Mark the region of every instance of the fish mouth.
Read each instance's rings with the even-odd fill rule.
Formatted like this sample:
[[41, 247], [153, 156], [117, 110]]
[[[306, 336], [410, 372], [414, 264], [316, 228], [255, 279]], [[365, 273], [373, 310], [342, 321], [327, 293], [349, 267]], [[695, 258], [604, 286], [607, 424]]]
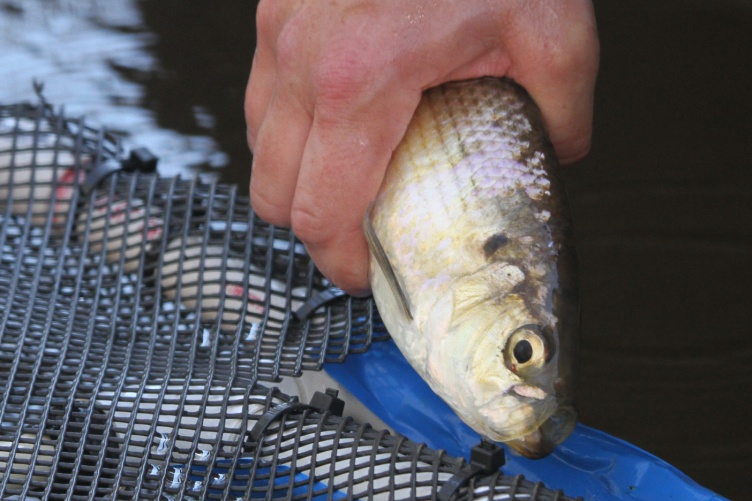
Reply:
[[572, 432], [576, 424], [577, 418], [576, 412], [573, 406], [567, 405], [558, 408], [556, 412], [543, 422], [539, 427], [527, 434], [504, 442], [516, 452], [525, 457], [532, 459], [539, 459], [544, 457], [551, 453], [555, 447], [564, 441]]

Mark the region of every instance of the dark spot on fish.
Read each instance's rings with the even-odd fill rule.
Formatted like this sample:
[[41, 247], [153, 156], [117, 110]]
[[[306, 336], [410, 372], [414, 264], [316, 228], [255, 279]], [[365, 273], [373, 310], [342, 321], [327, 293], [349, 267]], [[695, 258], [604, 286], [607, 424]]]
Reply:
[[483, 250], [486, 258], [490, 258], [494, 255], [496, 251], [510, 242], [510, 239], [503, 233], [498, 233], [493, 235], [487, 239], [483, 246]]

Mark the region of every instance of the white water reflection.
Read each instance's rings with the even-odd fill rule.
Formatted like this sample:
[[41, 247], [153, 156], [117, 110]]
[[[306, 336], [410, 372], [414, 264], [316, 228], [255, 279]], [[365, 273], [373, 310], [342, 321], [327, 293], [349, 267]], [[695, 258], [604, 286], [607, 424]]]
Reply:
[[[135, 0], [106, 1], [102, 0], [0, 0], [0, 103], [37, 100], [32, 84], [35, 80], [44, 83], [44, 97], [54, 105], [64, 105], [68, 116], [84, 115], [90, 125], [103, 126], [124, 133], [126, 147], [146, 146], [160, 157], [160, 171], [163, 175], [196, 174], [191, 166], [225, 167], [228, 159], [210, 135], [191, 135], [160, 127], [154, 114], [144, 103], [145, 91], [139, 79], [158, 79], [163, 70], [149, 49], [158, 42], [157, 35], [147, 30]], [[194, 107], [194, 118], [198, 129], [211, 127], [215, 119], [206, 108]]]

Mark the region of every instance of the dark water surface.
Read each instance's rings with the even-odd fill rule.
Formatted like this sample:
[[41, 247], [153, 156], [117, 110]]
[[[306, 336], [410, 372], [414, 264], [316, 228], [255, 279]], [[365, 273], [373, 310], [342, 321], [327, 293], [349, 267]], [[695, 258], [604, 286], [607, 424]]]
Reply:
[[[593, 150], [588, 160], [564, 171], [574, 210], [581, 269], [583, 322], [579, 406], [583, 422], [633, 443], [669, 461], [702, 484], [732, 499], [752, 499], [752, 297], [752, 2], [736, 0], [598, 0], [596, 6], [602, 45], [602, 68], [598, 86]], [[0, 103], [33, 98], [31, 79], [44, 80], [47, 100], [65, 106], [70, 115], [86, 114], [91, 122], [127, 132], [129, 145], [147, 145], [162, 158], [162, 173], [207, 174], [239, 185], [246, 194], [251, 158], [247, 151], [241, 102], [254, 47], [254, 1], [197, 2], [117, 0], [0, 0]]]

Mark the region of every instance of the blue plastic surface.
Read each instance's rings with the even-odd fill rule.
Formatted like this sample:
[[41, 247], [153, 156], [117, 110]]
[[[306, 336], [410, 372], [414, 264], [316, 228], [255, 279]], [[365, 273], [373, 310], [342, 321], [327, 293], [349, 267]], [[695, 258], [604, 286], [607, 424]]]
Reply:
[[[507, 450], [507, 462], [502, 471], [511, 475], [522, 474], [530, 480], [543, 482], [549, 488], [563, 490], [568, 496], [580, 496], [587, 500], [657, 500], [724, 500], [725, 498], [701, 486], [666, 462], [626, 442], [586, 426], [578, 425], [573, 434], [548, 457], [538, 460], [530, 460], [513, 454]], [[468, 458], [470, 448], [480, 442], [480, 436], [463, 423], [445, 403], [435, 394], [406, 361], [393, 342], [375, 342], [365, 354], [349, 356], [344, 363], [331, 363], [326, 365], [326, 371], [386, 423], [400, 433], [417, 442], [423, 442], [435, 449], [443, 449], [453, 455]]]

